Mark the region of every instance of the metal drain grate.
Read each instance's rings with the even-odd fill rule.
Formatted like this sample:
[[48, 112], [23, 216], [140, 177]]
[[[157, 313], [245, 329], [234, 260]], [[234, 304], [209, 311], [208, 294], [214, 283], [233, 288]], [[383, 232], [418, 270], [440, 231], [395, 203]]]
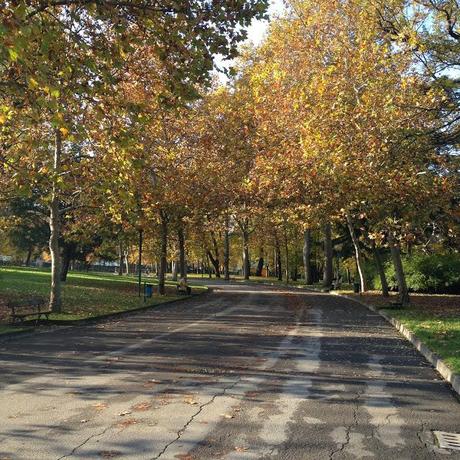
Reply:
[[455, 433], [451, 433], [439, 431], [433, 431], [434, 435], [435, 435], [440, 447], [447, 449], [460, 450], [460, 434]]

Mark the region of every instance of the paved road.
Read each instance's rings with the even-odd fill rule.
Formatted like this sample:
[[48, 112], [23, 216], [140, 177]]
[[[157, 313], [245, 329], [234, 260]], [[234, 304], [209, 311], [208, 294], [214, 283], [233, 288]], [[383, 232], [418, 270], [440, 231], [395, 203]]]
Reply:
[[460, 458], [460, 452], [442, 450], [435, 446], [431, 430], [460, 431], [460, 404], [449, 388], [415, 350], [378, 316], [355, 303], [334, 296], [258, 286], [215, 285], [215, 291], [207, 296], [115, 320], [83, 327], [62, 329], [16, 338], [0, 344], [0, 459], [53, 459], [112, 458], [135, 459], [334, 459], [409, 459]]

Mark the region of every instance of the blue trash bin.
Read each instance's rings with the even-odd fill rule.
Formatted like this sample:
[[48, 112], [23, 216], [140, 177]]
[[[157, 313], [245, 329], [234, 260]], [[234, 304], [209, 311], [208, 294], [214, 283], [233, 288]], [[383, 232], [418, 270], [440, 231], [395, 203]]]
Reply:
[[151, 284], [144, 283], [144, 302], [147, 298], [151, 298], [153, 294], [153, 285]]

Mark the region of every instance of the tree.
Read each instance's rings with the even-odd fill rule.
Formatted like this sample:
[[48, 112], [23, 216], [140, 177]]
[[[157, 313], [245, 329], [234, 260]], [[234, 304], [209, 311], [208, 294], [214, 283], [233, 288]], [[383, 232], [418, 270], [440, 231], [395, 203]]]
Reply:
[[[37, 1], [6, 2], [3, 6], [0, 28], [0, 67], [2, 90], [0, 102], [1, 148], [0, 157], [4, 171], [12, 180], [12, 188], [27, 194], [30, 176], [43, 184], [42, 202], [48, 207], [50, 231], [49, 247], [52, 260], [52, 273], [50, 303], [52, 310], [57, 312], [61, 310], [60, 283], [61, 261], [59, 251], [63, 195], [78, 196], [77, 190], [71, 190], [73, 171], [79, 171], [82, 163], [74, 161], [73, 146], [75, 142], [91, 144], [97, 136], [93, 131], [105, 117], [102, 100], [118, 91], [127, 60], [140, 43], [149, 46], [150, 51], [165, 70], [167, 91], [185, 100], [197, 97], [196, 86], [208, 82], [213, 65], [213, 55], [217, 52], [228, 58], [236, 55], [237, 45], [245, 36], [244, 27], [248, 25], [253, 17], [263, 17], [267, 0], [254, 0], [222, 3], [219, 8], [208, 8], [204, 2], [192, 0], [178, 4], [172, 1], [156, 2], [121, 2], [75, 1], [43, 2]], [[129, 109], [127, 115], [132, 121], [133, 115]], [[93, 149], [88, 147], [90, 158]], [[37, 151], [41, 157], [37, 160]]]

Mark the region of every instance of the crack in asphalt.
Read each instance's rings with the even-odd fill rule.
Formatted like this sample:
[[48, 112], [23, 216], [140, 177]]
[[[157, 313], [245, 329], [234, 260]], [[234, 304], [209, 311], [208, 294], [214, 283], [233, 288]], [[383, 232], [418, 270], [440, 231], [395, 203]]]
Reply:
[[421, 444], [422, 444], [424, 448], [428, 448], [429, 447], [426, 441], [422, 439], [422, 435], [425, 431], [425, 426], [423, 422], [419, 425], [421, 425], [421, 429], [420, 430], [416, 432], [416, 435]]
[[77, 446], [69, 453], [65, 455], [58, 458], [57, 460], [62, 460], [62, 459], [70, 457], [72, 455], [79, 449], [86, 444], [91, 440], [97, 437], [99, 437], [105, 434], [111, 427], [111, 425], [107, 427], [102, 431], [100, 433], [94, 434], [87, 438], [87, 439]]
[[199, 408], [190, 418], [184, 425], [181, 429], [177, 431], [177, 435], [175, 439], [174, 439], [166, 445], [158, 455], [152, 458], [152, 460], [156, 460], [160, 458], [167, 450], [170, 446], [178, 441], [181, 437], [188, 427], [194, 420], [202, 411], [205, 407], [213, 403], [217, 397], [225, 395], [227, 391], [233, 389], [237, 384], [241, 382], [242, 377], [240, 377], [226, 387], [224, 387], [222, 391], [212, 396], [212, 398], [205, 403], [199, 406]]
[[359, 401], [364, 392], [363, 390], [356, 393], [356, 397], [354, 399], [354, 404], [352, 422], [346, 428], [345, 442], [342, 442], [339, 448], [331, 451], [329, 456], [329, 460], [332, 460], [334, 456], [338, 453], [344, 451], [347, 446], [350, 442], [350, 434], [352, 428], [358, 425], [358, 413], [360, 406]]

